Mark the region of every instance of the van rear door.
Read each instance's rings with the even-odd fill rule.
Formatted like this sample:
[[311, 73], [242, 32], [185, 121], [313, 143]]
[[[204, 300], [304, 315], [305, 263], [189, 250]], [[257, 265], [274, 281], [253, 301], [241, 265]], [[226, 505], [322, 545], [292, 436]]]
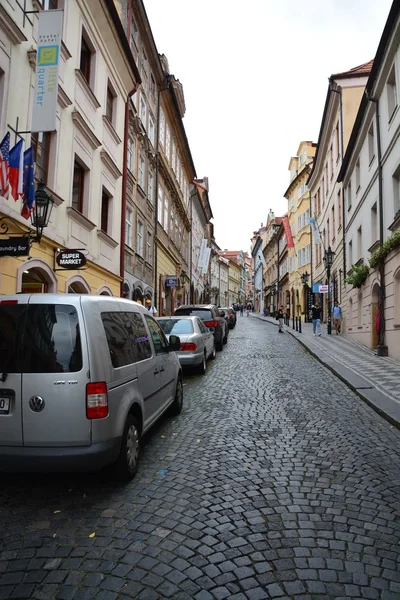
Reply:
[[0, 302], [0, 446], [22, 446], [21, 384], [22, 383], [18, 357], [18, 352], [20, 348], [21, 334], [25, 318], [26, 304], [19, 304], [17, 300], [5, 300]]
[[88, 357], [84, 327], [79, 304], [66, 295], [64, 301], [57, 297], [57, 303], [43, 303], [43, 298], [32, 295], [27, 309], [23, 339], [22, 368], [22, 412], [23, 442], [25, 446], [76, 446], [91, 445], [91, 421], [86, 418], [86, 386], [89, 372]]

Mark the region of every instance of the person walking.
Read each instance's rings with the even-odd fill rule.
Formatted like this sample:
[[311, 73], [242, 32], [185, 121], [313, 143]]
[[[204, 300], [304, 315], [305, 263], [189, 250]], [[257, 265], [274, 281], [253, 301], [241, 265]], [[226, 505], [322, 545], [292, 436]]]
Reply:
[[321, 324], [320, 320], [321, 316], [321, 310], [318, 303], [316, 303], [316, 304], [312, 306], [311, 313], [312, 322], [313, 326], [313, 335], [316, 336], [321, 336]]
[[152, 315], [154, 317], [156, 316], [158, 311], [157, 310], [155, 306], [153, 306], [150, 299], [146, 299], [146, 307], [147, 309]]
[[341, 328], [342, 310], [338, 302], [339, 301], [335, 301], [332, 309], [332, 313], [333, 321], [335, 329], [337, 335], [341, 333]]
[[244, 303], [240, 304], [240, 313], [242, 317], [243, 315], [244, 308], [243, 304]]
[[284, 331], [284, 316], [285, 318], [284, 308], [285, 307], [281, 306], [278, 311], [278, 315], [279, 327], [278, 331], [279, 333], [283, 333]]

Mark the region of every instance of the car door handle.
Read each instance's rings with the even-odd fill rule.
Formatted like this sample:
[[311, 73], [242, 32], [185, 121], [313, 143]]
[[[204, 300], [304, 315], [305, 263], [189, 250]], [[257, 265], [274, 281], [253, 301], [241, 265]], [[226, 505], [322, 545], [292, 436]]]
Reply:
[[153, 373], [156, 375], [159, 374], [160, 371], [159, 370], [155, 370]]
[[164, 372], [165, 371], [164, 367], [161, 367], [159, 371], [160, 372]]

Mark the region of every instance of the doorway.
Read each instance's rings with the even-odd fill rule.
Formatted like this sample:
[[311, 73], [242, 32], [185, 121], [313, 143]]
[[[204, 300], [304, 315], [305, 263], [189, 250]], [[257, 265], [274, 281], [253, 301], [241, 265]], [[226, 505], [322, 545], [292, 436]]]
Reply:
[[375, 283], [372, 290], [371, 303], [371, 309], [370, 313], [371, 317], [371, 348], [377, 348], [379, 341], [379, 328], [377, 327], [378, 323], [379, 305], [379, 284]]

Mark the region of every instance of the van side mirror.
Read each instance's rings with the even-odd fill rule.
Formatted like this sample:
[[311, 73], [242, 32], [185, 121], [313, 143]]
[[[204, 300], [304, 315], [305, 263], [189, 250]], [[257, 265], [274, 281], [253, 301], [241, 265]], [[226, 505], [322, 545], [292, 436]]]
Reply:
[[172, 351], [179, 351], [181, 343], [180, 340], [179, 336], [174, 335], [170, 335], [169, 340], [169, 350]]

